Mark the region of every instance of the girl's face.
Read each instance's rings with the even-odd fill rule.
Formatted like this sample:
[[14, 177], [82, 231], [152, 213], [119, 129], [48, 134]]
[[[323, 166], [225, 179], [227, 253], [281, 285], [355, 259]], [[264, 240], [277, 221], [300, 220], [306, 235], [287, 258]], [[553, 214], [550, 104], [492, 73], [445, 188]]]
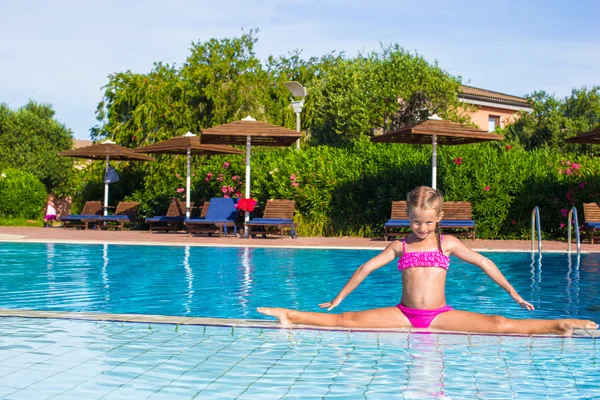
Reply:
[[411, 229], [418, 238], [425, 239], [435, 232], [436, 224], [442, 219], [443, 213], [438, 214], [436, 210], [432, 209], [426, 210], [422, 210], [418, 208], [409, 209], [408, 216], [409, 214], [410, 225]]

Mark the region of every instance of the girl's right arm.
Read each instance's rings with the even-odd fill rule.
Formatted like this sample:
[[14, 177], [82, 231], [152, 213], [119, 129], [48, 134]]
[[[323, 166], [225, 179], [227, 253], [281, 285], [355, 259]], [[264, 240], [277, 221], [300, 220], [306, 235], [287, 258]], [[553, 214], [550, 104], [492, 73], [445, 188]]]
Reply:
[[329, 302], [319, 304], [319, 308], [327, 308], [328, 312], [340, 304], [344, 298], [350, 294], [371, 272], [382, 267], [401, 255], [402, 249], [401, 241], [394, 241], [385, 248], [381, 253], [360, 266], [355, 272], [335, 298]]

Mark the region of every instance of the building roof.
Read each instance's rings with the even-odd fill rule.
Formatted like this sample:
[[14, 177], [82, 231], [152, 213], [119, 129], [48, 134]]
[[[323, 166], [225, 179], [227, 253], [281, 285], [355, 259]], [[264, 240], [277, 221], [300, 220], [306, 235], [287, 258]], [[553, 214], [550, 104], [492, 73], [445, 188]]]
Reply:
[[527, 99], [520, 97], [470, 86], [462, 85], [460, 89], [458, 97], [465, 100], [473, 100], [507, 105], [528, 108], [532, 108]]
[[94, 143], [90, 140], [74, 139], [73, 138], [73, 143], [72, 148], [75, 149], [92, 145]]

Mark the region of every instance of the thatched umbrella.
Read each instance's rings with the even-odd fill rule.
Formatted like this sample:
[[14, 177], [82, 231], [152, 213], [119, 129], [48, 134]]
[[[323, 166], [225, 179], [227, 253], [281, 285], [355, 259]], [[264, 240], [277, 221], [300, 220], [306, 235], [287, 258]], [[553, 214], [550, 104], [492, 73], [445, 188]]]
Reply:
[[593, 130], [585, 133], [580, 134], [576, 136], [565, 139], [565, 143], [588, 144], [600, 144], [600, 126]]
[[[59, 152], [59, 156], [63, 156], [95, 160], [105, 160], [106, 162], [105, 171], [108, 171], [110, 159], [128, 161], [156, 161], [152, 157], [136, 153], [132, 149], [121, 146], [107, 139], [105, 142], [70, 150]], [[104, 192], [104, 215], [107, 216], [108, 204], [109, 184], [105, 179]]]
[[191, 175], [191, 155], [198, 155], [227, 154], [243, 154], [243, 151], [229, 146], [202, 144], [200, 142], [200, 138], [188, 131], [184, 136], [169, 139], [147, 146], [135, 149], [135, 152], [144, 153], [171, 154], [178, 155], [187, 154], [186, 198], [186, 219], [190, 218]]
[[[246, 145], [246, 156], [245, 197], [250, 199], [250, 171], [251, 149], [252, 145], [257, 146], [289, 146], [296, 142], [301, 136], [301, 133], [279, 126], [263, 122], [259, 122], [249, 116], [240, 121], [235, 121], [222, 125], [202, 130], [202, 135], [201, 140], [203, 144], [209, 144]], [[245, 223], [249, 222], [249, 212], [245, 212]], [[247, 236], [247, 226], [245, 232]]]
[[456, 145], [498, 140], [503, 140], [504, 136], [488, 132], [459, 123], [445, 120], [433, 115], [428, 119], [416, 124], [406, 126], [383, 134], [372, 138], [373, 142], [401, 143], [416, 144], [432, 144], [432, 187], [435, 189], [437, 185], [437, 145]]

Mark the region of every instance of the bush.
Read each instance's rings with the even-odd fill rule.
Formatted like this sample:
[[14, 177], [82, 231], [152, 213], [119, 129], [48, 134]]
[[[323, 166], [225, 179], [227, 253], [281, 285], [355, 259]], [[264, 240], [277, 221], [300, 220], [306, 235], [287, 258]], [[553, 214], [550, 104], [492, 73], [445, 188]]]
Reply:
[[26, 218], [33, 219], [42, 217], [44, 212], [48, 194], [47, 193], [45, 187], [38, 178], [31, 173], [15, 169], [5, 169], [0, 176], [0, 216], [5, 217]]

